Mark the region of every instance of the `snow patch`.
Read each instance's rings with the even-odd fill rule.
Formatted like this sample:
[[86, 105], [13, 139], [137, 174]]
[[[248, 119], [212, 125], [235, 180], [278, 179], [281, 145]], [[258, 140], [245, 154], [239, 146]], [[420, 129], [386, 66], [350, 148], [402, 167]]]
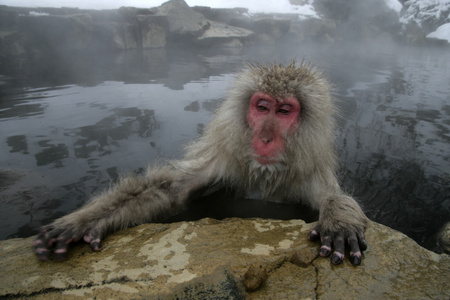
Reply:
[[[38, 12], [34, 11], [30, 11], [28, 14], [28, 16], [37, 17], [42, 16], [47, 16], [50, 14], [48, 13]], [[26, 14], [20, 14], [20, 16], [27, 16]]]
[[387, 6], [391, 9], [397, 12], [398, 15], [403, 7], [401, 3], [397, 0], [384, 0]]
[[428, 38], [433, 38], [441, 40], [448, 40], [446, 41], [450, 43], [450, 23], [446, 23], [438, 27], [435, 31], [431, 33], [426, 36]]

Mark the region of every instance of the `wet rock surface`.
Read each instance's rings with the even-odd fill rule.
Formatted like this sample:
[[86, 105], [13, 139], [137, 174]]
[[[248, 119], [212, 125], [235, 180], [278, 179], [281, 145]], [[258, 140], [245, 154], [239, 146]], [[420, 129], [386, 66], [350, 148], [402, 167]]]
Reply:
[[[339, 266], [332, 265], [328, 259], [317, 256], [319, 245], [308, 241], [306, 236], [315, 223], [308, 224], [300, 220], [283, 221], [263, 219], [242, 219], [234, 218], [221, 221], [206, 218], [195, 222], [184, 222], [168, 224], [146, 224], [118, 232], [105, 239], [102, 252], [94, 253], [84, 244], [75, 245], [70, 252], [68, 261], [59, 263], [53, 261], [41, 262], [34, 257], [31, 246], [33, 237], [0, 241], [0, 297], [36, 299], [109, 298], [133, 299], [137, 298], [166, 299], [207, 297], [225, 299], [294, 299], [305, 298], [328, 299], [374, 299], [378, 298], [429, 299], [449, 299], [450, 289], [447, 282], [450, 275], [450, 257], [445, 254], [439, 255], [422, 248], [403, 234], [377, 223], [371, 223], [366, 233], [369, 249], [363, 254], [362, 266], [354, 267], [346, 260]], [[257, 283], [246, 289], [245, 282], [249, 278]]]

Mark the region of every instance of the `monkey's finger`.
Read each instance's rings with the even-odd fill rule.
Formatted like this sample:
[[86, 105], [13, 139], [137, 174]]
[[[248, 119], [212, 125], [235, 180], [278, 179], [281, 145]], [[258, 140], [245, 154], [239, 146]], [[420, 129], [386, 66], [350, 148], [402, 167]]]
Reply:
[[39, 260], [44, 261], [48, 260], [50, 252], [45, 241], [39, 238], [33, 241], [34, 251], [37, 256]]
[[54, 252], [54, 256], [56, 261], [63, 261], [67, 259], [68, 244], [70, 243], [70, 240], [68, 240], [64, 237], [62, 236], [57, 239], [55, 248]]
[[52, 235], [53, 229], [51, 226], [45, 226], [40, 229], [36, 239], [33, 241], [34, 251], [36, 255], [37, 255], [39, 260], [44, 261], [48, 260], [50, 253], [50, 249], [55, 240], [53, 237], [54, 235], [53, 233]]
[[68, 229], [61, 233], [54, 239], [56, 242], [55, 246], [54, 253], [55, 260], [59, 261], [63, 261], [67, 259], [67, 255], [68, 249], [70, 243], [79, 240], [79, 237], [78, 237], [74, 235], [72, 230]]
[[368, 246], [363, 232], [359, 232], [358, 236], [359, 246], [361, 251], [366, 251]]
[[348, 242], [350, 249], [350, 260], [353, 265], [360, 265], [361, 263], [361, 258], [362, 256], [360, 248], [360, 244], [358, 243], [358, 239], [355, 233], [354, 233], [348, 238]]
[[343, 235], [342, 234], [338, 234], [334, 240], [334, 248], [335, 250], [331, 258], [331, 262], [335, 265], [336, 265], [340, 264], [343, 260], [345, 256], [344, 254], [345, 252], [345, 240]]
[[101, 243], [101, 239], [99, 238], [97, 238], [93, 240], [92, 241], [90, 244], [91, 249], [96, 252], [101, 251], [102, 247]]
[[91, 250], [96, 252], [100, 251], [102, 247], [101, 244], [101, 235], [94, 231], [92, 231], [87, 234], [83, 236], [83, 238], [85, 242], [90, 244]]
[[331, 253], [331, 249], [332, 239], [331, 235], [326, 235], [322, 237], [322, 245], [319, 252], [322, 257], [326, 257], [330, 255]]
[[318, 225], [312, 229], [308, 235], [308, 240], [313, 241], [317, 240], [320, 236], [319, 231], [320, 233], [320, 226]]

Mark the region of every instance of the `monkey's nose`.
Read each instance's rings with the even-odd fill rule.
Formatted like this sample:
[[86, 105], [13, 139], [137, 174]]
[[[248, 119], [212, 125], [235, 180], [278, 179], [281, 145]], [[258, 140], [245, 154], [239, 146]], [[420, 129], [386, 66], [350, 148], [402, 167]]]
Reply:
[[270, 143], [273, 141], [273, 137], [261, 137], [261, 141], [265, 144], [269, 144]]

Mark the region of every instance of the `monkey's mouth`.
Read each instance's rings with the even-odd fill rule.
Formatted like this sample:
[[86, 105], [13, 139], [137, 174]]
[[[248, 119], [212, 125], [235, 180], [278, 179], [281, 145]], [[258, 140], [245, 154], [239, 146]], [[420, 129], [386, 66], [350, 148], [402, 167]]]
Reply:
[[256, 156], [254, 158], [259, 164], [264, 165], [269, 165], [278, 163], [278, 159], [277, 159], [274, 157]]

